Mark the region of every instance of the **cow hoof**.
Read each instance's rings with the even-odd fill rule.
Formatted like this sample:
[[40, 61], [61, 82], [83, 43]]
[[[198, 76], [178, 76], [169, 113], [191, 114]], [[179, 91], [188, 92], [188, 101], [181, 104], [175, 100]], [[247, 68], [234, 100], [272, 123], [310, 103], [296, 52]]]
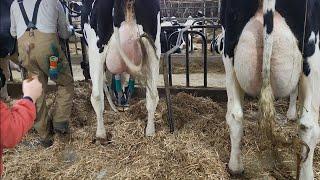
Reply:
[[290, 109], [287, 113], [287, 116], [288, 120], [292, 121], [297, 119], [297, 116], [295, 111], [290, 111]]
[[111, 144], [112, 140], [111, 141], [112, 137], [112, 134], [108, 133], [107, 132], [106, 138], [94, 137], [92, 141], [92, 144], [100, 145], [105, 146], [109, 144]]
[[146, 131], [146, 135], [147, 137], [151, 137], [155, 135], [156, 133], [153, 127], [153, 129], [148, 129], [147, 127]]
[[155, 135], [156, 134], [156, 130], [155, 129], [153, 124], [153, 126], [149, 125], [147, 125], [146, 131], [146, 135], [147, 137], [151, 137]]
[[231, 170], [228, 166], [227, 168], [228, 172], [231, 176], [231, 178], [239, 178], [243, 176], [244, 174], [244, 170], [239, 170], [235, 171]]
[[93, 144], [105, 146], [111, 143], [111, 141], [106, 138], [94, 138], [92, 142]]
[[153, 137], [155, 134], [154, 130], [153, 132], [150, 132], [146, 131], [146, 136], [149, 137]]
[[237, 168], [230, 168], [230, 167], [229, 163], [227, 166], [227, 170], [229, 174], [230, 174], [232, 178], [238, 178], [243, 176], [244, 174], [244, 170], [243, 166], [241, 166]]

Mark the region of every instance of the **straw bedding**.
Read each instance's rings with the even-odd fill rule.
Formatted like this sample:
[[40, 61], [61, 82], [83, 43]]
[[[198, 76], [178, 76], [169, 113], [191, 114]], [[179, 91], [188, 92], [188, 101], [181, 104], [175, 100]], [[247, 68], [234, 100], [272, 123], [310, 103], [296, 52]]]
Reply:
[[[108, 133], [113, 136], [110, 144], [103, 146], [93, 143], [96, 125], [95, 114], [90, 102], [90, 89], [87, 83], [77, 83], [75, 91], [74, 104], [71, 122], [72, 132], [72, 140], [69, 144], [57, 140], [51, 148], [45, 149], [40, 146], [37, 134], [32, 130], [17, 148], [5, 151], [4, 158], [4, 164], [6, 168], [3, 179], [132, 179], [230, 179], [226, 166], [228, 160], [230, 148], [229, 131], [225, 121], [226, 103], [216, 103], [210, 99], [196, 97], [183, 93], [173, 96], [174, 114], [177, 131], [173, 134], [169, 134], [166, 119], [165, 101], [161, 99], [156, 112], [156, 136], [152, 138], [143, 137], [147, 113], [144, 105], [145, 101], [136, 99], [126, 113], [113, 113], [106, 103], [105, 124]], [[275, 168], [271, 169], [270, 153], [266, 147], [261, 148], [258, 138], [259, 134], [257, 120], [257, 101], [246, 101], [245, 106], [245, 134], [243, 140], [243, 151], [245, 167], [245, 173], [242, 179], [254, 179], [267, 177], [273, 179], [291, 179], [295, 177], [295, 157], [292, 149], [288, 148], [279, 149], [281, 163], [277, 163]], [[283, 120], [287, 105], [286, 101], [278, 101], [275, 106], [279, 114], [278, 119]], [[315, 165], [316, 177], [320, 180], [320, 153], [318, 148], [315, 153]], [[294, 127], [294, 123], [289, 123], [280, 127], [285, 131], [280, 135], [285, 136], [294, 133], [293, 128], [286, 128], [287, 126]], [[54, 94], [48, 95], [48, 101], [54, 100]]]

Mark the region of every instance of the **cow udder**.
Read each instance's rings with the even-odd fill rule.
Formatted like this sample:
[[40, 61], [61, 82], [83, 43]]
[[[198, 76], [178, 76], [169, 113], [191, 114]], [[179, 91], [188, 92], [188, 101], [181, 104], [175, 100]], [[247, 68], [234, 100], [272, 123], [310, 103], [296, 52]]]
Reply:
[[[273, 39], [274, 38], [271, 61], [271, 84], [275, 97], [281, 97], [288, 96], [295, 88], [298, 82], [301, 72], [302, 57], [297, 45], [297, 41], [295, 37], [284, 20], [279, 13], [275, 13]], [[260, 92], [262, 83], [262, 70], [263, 48], [263, 17], [261, 12], [259, 12], [246, 25], [241, 35], [235, 51], [235, 61], [234, 65], [236, 76], [241, 87], [245, 92], [253, 96], [257, 96]]]
[[[123, 51], [126, 55], [135, 65], [139, 65], [141, 63], [142, 59], [142, 52], [141, 47], [139, 41], [140, 34], [139, 33], [138, 26], [136, 23], [132, 22], [122, 22], [120, 29], [119, 27], [120, 41], [120, 45]], [[118, 74], [129, 71], [121, 56], [119, 52], [119, 50], [116, 45], [116, 40], [113, 36], [110, 41], [109, 46], [109, 50], [107, 54], [106, 64], [109, 71], [114, 74]]]

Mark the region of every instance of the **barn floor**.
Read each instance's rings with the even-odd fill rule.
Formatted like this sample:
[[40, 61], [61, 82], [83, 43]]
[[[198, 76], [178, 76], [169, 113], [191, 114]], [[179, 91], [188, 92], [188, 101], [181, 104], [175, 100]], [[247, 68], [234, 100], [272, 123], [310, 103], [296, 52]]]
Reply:
[[[225, 121], [226, 103], [216, 103], [210, 99], [195, 97], [187, 94], [181, 93], [173, 97], [174, 109], [177, 130], [173, 135], [168, 132], [164, 99], [160, 100], [156, 114], [156, 135], [152, 138], [145, 138], [144, 133], [146, 114], [143, 100], [135, 100], [126, 113], [113, 113], [106, 103], [105, 124], [108, 132], [112, 134], [112, 141], [107, 147], [92, 143], [96, 125], [95, 115], [90, 103], [90, 89], [87, 83], [77, 83], [75, 91], [74, 105], [71, 123], [73, 140], [67, 144], [57, 141], [51, 148], [45, 149], [38, 145], [38, 135], [34, 132], [30, 132], [20, 145], [14, 149], [5, 151], [4, 158], [5, 171], [3, 179], [131, 179], [230, 179], [226, 166], [228, 160], [230, 147], [229, 132]], [[259, 141], [259, 134], [257, 120], [257, 103], [247, 101], [245, 107], [245, 135], [243, 141], [243, 152], [246, 174], [240, 179], [293, 179], [295, 175], [295, 157], [292, 149], [285, 148], [279, 149], [281, 163], [277, 163], [275, 169], [270, 169], [270, 152]], [[320, 152], [318, 147], [315, 153], [314, 169], [316, 173], [316, 178], [320, 180]], [[285, 101], [279, 100], [276, 104], [280, 119], [284, 119], [287, 105]], [[290, 122], [289, 125], [281, 128], [289, 135], [293, 128], [286, 128], [295, 126]], [[54, 93], [48, 96], [49, 105], [54, 97]]]

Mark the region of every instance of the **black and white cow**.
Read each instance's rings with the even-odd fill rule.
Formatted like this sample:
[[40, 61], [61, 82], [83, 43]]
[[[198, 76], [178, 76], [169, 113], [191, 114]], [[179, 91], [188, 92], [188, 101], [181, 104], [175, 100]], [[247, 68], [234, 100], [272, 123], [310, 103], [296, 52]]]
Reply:
[[100, 139], [106, 139], [106, 134], [103, 117], [104, 107], [104, 90], [109, 94], [105, 85], [105, 66], [112, 74], [119, 74], [123, 72], [127, 72], [144, 81], [146, 85], [146, 104], [148, 112], [148, 120], [146, 130], [146, 136], [151, 136], [155, 134], [154, 115], [159, 100], [156, 83], [159, 72], [159, 63], [161, 51], [160, 42], [160, 7], [159, 0], [87, 0], [83, 2], [82, 17], [83, 31], [88, 47], [88, 52], [90, 71], [93, 86], [91, 98], [92, 104], [97, 116], [97, 126], [96, 137]]
[[[291, 93], [290, 96], [289, 107], [287, 113], [287, 118], [290, 120], [295, 120], [297, 117], [297, 106], [298, 88], [296, 88], [296, 90]], [[222, 54], [223, 52], [224, 34], [224, 32], [223, 32], [219, 34], [218, 34], [215, 38], [212, 44], [211, 45], [211, 50], [213, 53], [213, 49], [218, 54]]]
[[275, 112], [273, 104], [273, 97], [283, 97], [287, 96], [295, 90], [299, 84], [299, 99], [302, 104], [301, 117], [298, 121], [300, 125], [300, 139], [307, 144], [311, 151], [307, 155], [307, 148], [303, 147], [302, 157], [306, 160], [301, 162], [300, 179], [306, 179], [310, 180], [314, 178], [313, 167], [313, 161], [314, 149], [319, 141], [320, 131], [318, 122], [319, 118], [320, 94], [320, 41], [319, 37], [320, 25], [320, 0], [222, 0], [221, 15], [221, 22], [224, 30], [223, 53], [223, 60], [226, 72], [226, 84], [228, 96], [228, 108], [226, 118], [228, 124], [230, 128], [231, 148], [230, 160], [228, 165], [231, 172], [235, 174], [242, 173], [244, 169], [241, 156], [240, 144], [243, 133], [243, 109], [242, 105], [244, 92], [257, 97], [260, 93], [260, 100], [262, 115], [262, 119], [273, 119]]

